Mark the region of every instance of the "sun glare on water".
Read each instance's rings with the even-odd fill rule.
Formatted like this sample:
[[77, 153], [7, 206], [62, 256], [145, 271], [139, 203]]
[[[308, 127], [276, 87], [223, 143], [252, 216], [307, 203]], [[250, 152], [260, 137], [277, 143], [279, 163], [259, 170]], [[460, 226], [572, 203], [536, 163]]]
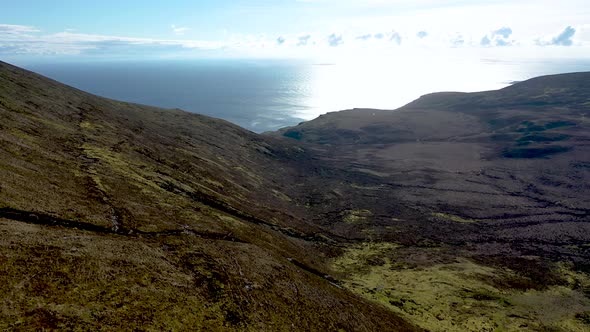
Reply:
[[310, 107], [297, 113], [297, 116], [309, 121], [323, 113], [347, 109], [359, 108], [396, 109], [425, 94], [443, 91], [454, 91], [469, 92], [496, 89], [506, 86], [511, 80], [522, 77], [517, 68], [509, 63], [497, 63], [490, 61], [414, 56], [401, 56], [394, 58], [375, 57], [370, 59], [357, 60], [351, 58], [331, 63], [320, 63], [314, 64], [307, 81], [307, 97], [301, 103]]

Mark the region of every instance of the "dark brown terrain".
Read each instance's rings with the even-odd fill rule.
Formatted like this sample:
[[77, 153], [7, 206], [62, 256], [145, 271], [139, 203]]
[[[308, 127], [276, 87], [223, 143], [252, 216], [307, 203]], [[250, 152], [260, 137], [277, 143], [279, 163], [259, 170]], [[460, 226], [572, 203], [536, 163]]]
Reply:
[[63, 330], [237, 330], [400, 331], [425, 329], [435, 331], [477, 331], [512, 330], [581, 331], [590, 329], [590, 120], [590, 72], [537, 78], [497, 91], [474, 93], [443, 93], [427, 95], [396, 111], [354, 110], [333, 113], [279, 132], [257, 135], [224, 121], [176, 110], [167, 110], [103, 99], [0, 62], [0, 258], [3, 268], [0, 274], [0, 330], [58, 329]]

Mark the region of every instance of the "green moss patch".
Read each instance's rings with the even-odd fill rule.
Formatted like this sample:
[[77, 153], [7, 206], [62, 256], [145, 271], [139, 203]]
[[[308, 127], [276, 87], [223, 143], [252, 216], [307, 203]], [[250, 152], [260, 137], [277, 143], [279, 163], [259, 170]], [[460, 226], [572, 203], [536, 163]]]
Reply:
[[346, 276], [342, 284], [352, 291], [373, 301], [380, 303], [418, 325], [430, 331], [532, 331], [544, 329], [552, 329], [562, 331], [586, 331], [585, 314], [590, 307], [590, 301], [579, 289], [580, 285], [588, 283], [587, 275], [573, 272], [566, 266], [558, 269], [562, 275], [571, 279], [571, 285], [556, 286], [543, 290], [531, 290], [521, 291], [500, 289], [485, 281], [491, 278], [514, 278], [513, 272], [480, 265], [465, 259], [458, 259], [453, 263], [413, 269], [397, 268], [386, 253], [397, 249], [396, 245], [385, 243], [373, 244], [368, 243], [350, 247], [344, 254], [332, 261], [333, 269]]
[[343, 213], [343, 221], [348, 224], [360, 224], [365, 223], [368, 219], [370, 217], [373, 215], [371, 211], [364, 209], [360, 209], [358, 210], [348, 210], [344, 212]]

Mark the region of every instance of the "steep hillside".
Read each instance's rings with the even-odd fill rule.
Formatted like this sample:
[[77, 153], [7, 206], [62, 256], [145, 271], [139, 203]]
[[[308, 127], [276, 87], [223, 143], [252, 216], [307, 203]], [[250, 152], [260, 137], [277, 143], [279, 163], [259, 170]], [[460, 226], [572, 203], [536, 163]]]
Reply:
[[91, 330], [235, 330], [402, 331], [426, 329], [433, 331], [468, 331], [519, 330], [582, 331], [590, 328], [590, 126], [590, 73], [541, 77], [493, 92], [429, 94], [396, 111], [358, 109], [328, 114], [306, 123], [266, 135], [254, 134], [224, 121], [176, 110], [166, 110], [96, 97], [15, 67], [0, 62], [0, 260], [4, 269], [0, 275], [0, 328], [10, 330], [52, 329]]
[[328, 274], [327, 257], [334, 254], [330, 234], [300, 217], [301, 211], [284, 192], [284, 183], [296, 183], [299, 175], [288, 165], [291, 159], [304, 160], [308, 158], [298, 146], [259, 136], [224, 121], [174, 110], [164, 110], [99, 98], [4, 63], [0, 63], [0, 259], [2, 263], [0, 325], [2, 330], [65, 329], [85, 330], [104, 329], [188, 330], [209, 329], [246, 330], [392, 330], [413, 328], [388, 310], [343, 290]]

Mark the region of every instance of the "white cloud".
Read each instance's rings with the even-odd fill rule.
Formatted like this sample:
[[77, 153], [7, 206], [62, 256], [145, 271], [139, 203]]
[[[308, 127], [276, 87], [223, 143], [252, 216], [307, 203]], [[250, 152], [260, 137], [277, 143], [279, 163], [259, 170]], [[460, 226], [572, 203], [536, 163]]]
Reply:
[[572, 38], [576, 33], [576, 29], [575, 29], [570, 26], [569, 26], [564, 29], [565, 30], [551, 40], [552, 45], [569, 46], [573, 45]]
[[509, 38], [512, 33], [513, 33], [511, 28], [507, 27], [504, 27], [492, 32], [493, 37], [494, 36], [500, 36], [503, 38]]
[[202, 49], [200, 50], [208, 50], [218, 49], [228, 46], [224, 43], [207, 41], [140, 38], [106, 35], [78, 33], [67, 31], [51, 34], [40, 34], [38, 29], [32, 27], [14, 26], [0, 25], [0, 54], [56, 55], [74, 55], [95, 53], [102, 50], [105, 54], [109, 54], [109, 50], [118, 51], [124, 53], [136, 53], [139, 49], [146, 52], [150, 49], [154, 51]]
[[402, 41], [402, 39], [401, 35], [397, 32], [394, 31], [390, 33], [389, 38], [390, 41], [398, 45], [401, 45]]
[[[528, 54], [544, 56], [549, 52], [561, 53], [566, 56], [583, 53], [584, 47], [590, 48], [590, 24], [586, 23], [590, 10], [579, 6], [577, 16], [570, 13], [571, 4], [580, 4], [579, 0], [563, 0], [564, 6], [550, 5], [549, 0], [537, 0], [540, 5], [531, 0], [514, 1], [496, 0], [479, 5], [451, 6], [463, 0], [445, 1], [445, 5], [435, 6], [433, 0], [417, 0], [417, 4], [431, 3], [430, 7], [390, 15], [395, 11], [380, 10], [376, 16], [354, 16], [350, 19], [326, 19], [323, 25], [302, 25], [301, 30], [281, 31], [269, 31], [273, 35], [224, 33], [219, 40], [212, 41], [192, 40], [174, 37], [169, 39], [132, 37], [82, 33], [75, 30], [67, 30], [57, 33], [45, 33], [33, 26], [0, 24], [0, 55], [21, 54], [92, 54], [105, 56], [145, 52], [146, 56], [156, 56], [178, 52], [184, 54], [196, 54], [200, 50], [222, 55], [253, 56], [262, 54], [269, 57], [310, 57], [326, 54], [366, 54], [371, 52], [399, 54], [403, 52], [424, 51], [480, 52], [484, 53], [503, 52], [520, 52], [528, 47]], [[368, 0], [369, 3], [385, 6], [395, 4], [410, 4], [415, 2], [407, 0]], [[546, 52], [536, 53], [530, 50], [546, 45], [573, 46], [569, 48], [559, 47]], [[171, 24], [172, 33], [179, 36], [190, 30], [186, 27]], [[308, 0], [309, 5], [334, 4], [336, 0]], [[366, 2], [342, 0], [347, 7], [365, 6]], [[495, 46], [514, 46], [509, 49]], [[528, 13], [524, 19], [521, 13]]]
[[452, 47], [460, 47], [465, 45], [466, 43], [464, 36], [460, 34], [456, 34], [455, 36], [451, 38], [450, 42]]
[[0, 24], [0, 35], [13, 34], [26, 34], [31, 33], [40, 32], [40, 30], [34, 27], [30, 26], [20, 25]]
[[503, 27], [493, 31], [481, 39], [480, 45], [485, 47], [496, 46], [510, 46], [516, 43], [514, 42], [516, 41], [509, 39], [513, 33], [512, 29], [509, 27]]
[[174, 34], [179, 35], [184, 35], [185, 33], [186, 32], [190, 30], [190, 28], [177, 26], [175, 25], [171, 25], [171, 28]]
[[546, 36], [537, 40], [537, 44], [541, 46], [572, 46], [574, 43], [573, 38], [576, 33], [576, 29], [571, 26], [567, 26], [563, 31], [556, 35], [550, 36]]
[[328, 37], [328, 44], [332, 47], [336, 47], [344, 43], [342, 35], [332, 34]]
[[374, 36], [371, 34], [365, 34], [363, 35], [357, 36], [356, 39], [358, 40], [362, 40], [366, 41], [372, 38]]
[[[468, 40], [474, 40], [478, 46], [483, 36], [501, 27], [510, 27], [514, 33], [506, 40], [501, 40], [499, 44], [505, 44], [509, 42], [513, 45], [523, 43], [532, 45], [538, 36], [548, 35], [569, 25], [576, 28], [590, 21], [590, 7], [585, 0], [562, 0], [558, 2], [551, 0], [506, 0], [472, 1], [461, 0], [447, 1], [409, 1], [404, 0], [376, 1], [376, 3], [384, 8], [368, 10], [351, 10], [350, 8], [365, 6], [365, 1], [342, 0], [342, 4], [338, 1], [338, 15], [331, 14], [328, 4], [335, 5], [335, 0], [312, 1], [319, 18], [315, 24], [329, 31], [349, 32], [357, 35], [373, 31], [388, 31], [394, 27], [404, 38], [404, 45], [412, 44], [410, 39], [415, 38], [417, 30], [429, 32], [428, 43], [441, 42], [446, 35], [460, 32]], [[324, 15], [332, 15], [329, 20]], [[368, 0], [372, 7], [374, 1]], [[348, 10], [348, 14], [339, 14]], [[576, 32], [574, 44], [578, 36]], [[493, 47], [498, 44], [494, 40]]]
[[311, 36], [310, 34], [306, 34], [306, 35], [299, 36], [298, 39], [297, 46], [307, 46], [310, 40]]

